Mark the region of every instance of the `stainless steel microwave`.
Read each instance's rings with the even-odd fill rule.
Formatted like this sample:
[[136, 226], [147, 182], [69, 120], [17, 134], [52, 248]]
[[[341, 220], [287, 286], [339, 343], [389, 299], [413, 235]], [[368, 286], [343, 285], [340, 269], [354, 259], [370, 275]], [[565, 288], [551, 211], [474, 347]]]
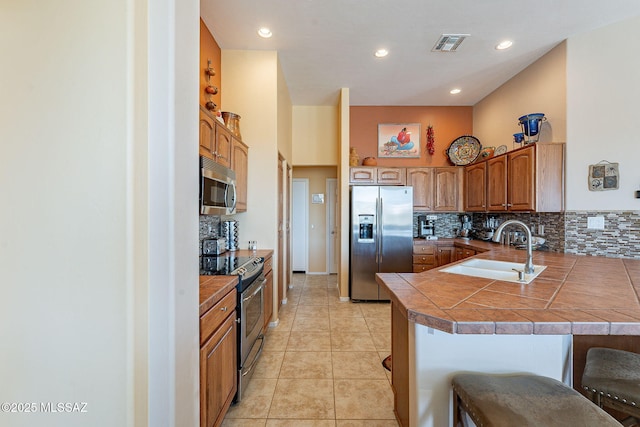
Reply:
[[200, 156], [200, 214], [215, 215], [230, 215], [235, 213], [236, 201], [236, 191], [235, 172], [221, 165], [206, 157]]

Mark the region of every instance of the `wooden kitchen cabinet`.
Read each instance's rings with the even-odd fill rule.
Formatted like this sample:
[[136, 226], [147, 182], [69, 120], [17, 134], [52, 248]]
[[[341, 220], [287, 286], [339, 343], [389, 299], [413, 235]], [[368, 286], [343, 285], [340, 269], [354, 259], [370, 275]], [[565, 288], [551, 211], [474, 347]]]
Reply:
[[462, 191], [462, 169], [457, 167], [439, 167], [435, 168], [407, 168], [407, 177], [406, 181], [408, 185], [413, 187], [414, 207], [414, 211], [439, 212], [452, 212], [459, 211], [462, 205], [461, 201]]
[[465, 167], [464, 174], [464, 211], [485, 211], [487, 208], [486, 203], [486, 178], [487, 162], [482, 162]]
[[421, 240], [414, 240], [413, 247], [413, 253], [412, 270], [415, 274], [424, 271], [437, 267], [436, 250], [436, 246], [435, 241]]
[[442, 266], [450, 263], [455, 261], [455, 248], [453, 244], [448, 245], [444, 245], [442, 246], [438, 245], [436, 254], [437, 262], [437, 266]]
[[377, 185], [405, 185], [406, 181], [406, 172], [405, 168], [364, 167], [350, 167], [350, 184]]
[[263, 333], [265, 333], [271, 320], [273, 313], [273, 283], [272, 256], [268, 256], [265, 260], [263, 273], [265, 276], [266, 282], [264, 290], [264, 318]]
[[212, 116], [207, 110], [200, 106], [199, 125], [199, 151], [200, 155], [207, 157], [224, 166], [230, 168], [231, 166], [231, 132], [221, 123]]
[[413, 207], [414, 211], [433, 211], [434, 209], [433, 201], [434, 177], [434, 168], [407, 168], [406, 173], [407, 176], [406, 181], [408, 185], [413, 187]]
[[201, 105], [200, 109], [199, 120], [199, 151], [200, 155], [207, 157], [213, 160], [214, 158], [213, 154], [215, 143], [215, 120]]
[[231, 154], [231, 169], [236, 173], [236, 212], [246, 212], [247, 208], [248, 169], [248, 146], [235, 137], [232, 137]]
[[477, 252], [475, 250], [466, 248], [459, 247], [455, 247], [455, 257], [454, 261], [458, 261], [472, 256], [476, 255]]
[[548, 144], [536, 143], [487, 160], [486, 191], [487, 211], [523, 211], [556, 212], [564, 211], [564, 157], [565, 145], [558, 143]]
[[222, 422], [227, 411], [237, 391], [237, 371], [236, 360], [237, 356], [236, 305], [236, 290], [234, 288], [200, 318], [200, 423], [201, 427], [219, 426]]
[[220, 164], [228, 168], [231, 168], [231, 157], [232, 135], [230, 131], [224, 125], [215, 120], [216, 127], [216, 131], [215, 150], [213, 153], [215, 161]]
[[462, 175], [463, 169], [459, 167], [441, 167], [434, 170], [434, 211], [445, 212], [452, 212], [459, 211], [462, 207], [462, 191], [463, 179]]

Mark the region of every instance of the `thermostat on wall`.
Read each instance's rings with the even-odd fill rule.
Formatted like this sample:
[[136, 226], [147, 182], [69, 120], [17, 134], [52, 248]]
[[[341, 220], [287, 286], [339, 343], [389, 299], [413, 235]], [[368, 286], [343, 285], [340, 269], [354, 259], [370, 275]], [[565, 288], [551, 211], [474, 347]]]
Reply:
[[321, 194], [312, 194], [312, 203], [315, 204], [323, 204], [324, 202], [324, 194], [320, 193]]

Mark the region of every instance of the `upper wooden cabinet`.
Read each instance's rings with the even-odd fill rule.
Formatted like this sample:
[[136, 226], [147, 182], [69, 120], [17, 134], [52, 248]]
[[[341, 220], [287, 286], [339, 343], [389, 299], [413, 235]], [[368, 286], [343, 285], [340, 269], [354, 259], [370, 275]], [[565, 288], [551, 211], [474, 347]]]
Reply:
[[232, 137], [231, 156], [231, 169], [235, 171], [236, 177], [236, 212], [245, 212], [247, 209], [247, 198], [248, 176], [248, 147], [241, 141], [234, 137]]
[[221, 123], [212, 116], [207, 110], [200, 106], [199, 127], [199, 141], [200, 147], [199, 149], [200, 155], [207, 157], [226, 167], [231, 168], [231, 147], [232, 143], [231, 138], [231, 132]]
[[412, 186], [413, 188], [413, 208], [417, 211], [434, 211], [433, 200], [434, 176], [434, 168], [407, 168], [407, 185]]
[[413, 186], [414, 202], [414, 211], [452, 212], [459, 211], [462, 206], [462, 168], [456, 167], [438, 167], [434, 168], [407, 168], [407, 185]]
[[200, 106], [199, 125], [199, 154], [214, 160], [213, 154], [215, 142], [215, 119], [208, 114], [209, 113]]
[[465, 168], [464, 189], [464, 211], [485, 211], [487, 207], [486, 204], [486, 174], [487, 162], [482, 162], [480, 163], [474, 164]]
[[[484, 162], [465, 167], [466, 180], [465, 197], [465, 209], [471, 211], [490, 211], [494, 212], [509, 211], [564, 212], [564, 144], [559, 143], [539, 144], [530, 145], [490, 159]], [[479, 183], [482, 179], [483, 168], [485, 172], [484, 196]]]
[[356, 184], [396, 185], [405, 185], [406, 181], [406, 175], [405, 168], [366, 167], [350, 167], [350, 184]]

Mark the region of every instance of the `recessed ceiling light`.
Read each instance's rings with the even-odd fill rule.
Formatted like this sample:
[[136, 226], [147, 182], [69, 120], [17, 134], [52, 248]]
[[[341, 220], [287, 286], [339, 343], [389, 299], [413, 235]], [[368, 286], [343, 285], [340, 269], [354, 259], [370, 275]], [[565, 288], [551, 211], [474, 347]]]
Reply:
[[258, 35], [261, 37], [266, 38], [270, 38], [272, 35], [272, 33], [270, 29], [265, 27], [263, 27], [258, 30]]
[[505, 40], [498, 44], [496, 47], [497, 50], [502, 50], [507, 49], [512, 46], [513, 42], [509, 40]]
[[455, 88], [450, 91], [450, 94], [459, 94], [461, 91], [461, 89], [457, 88]]
[[387, 56], [389, 52], [385, 49], [378, 49], [375, 53], [374, 55], [379, 58], [381, 58]]

